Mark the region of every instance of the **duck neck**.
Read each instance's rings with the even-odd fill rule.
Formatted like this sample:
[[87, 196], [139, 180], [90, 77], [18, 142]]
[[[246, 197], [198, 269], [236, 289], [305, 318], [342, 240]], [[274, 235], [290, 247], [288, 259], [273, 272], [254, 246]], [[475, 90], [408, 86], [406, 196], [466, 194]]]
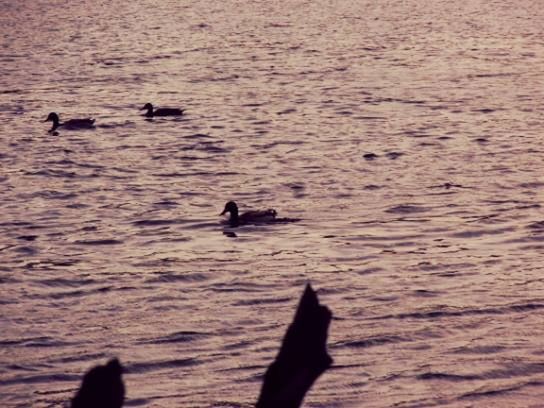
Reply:
[[239, 223], [239, 217], [238, 210], [237, 208], [230, 210], [230, 217], [229, 222], [231, 226], [237, 226]]
[[55, 117], [55, 118], [52, 119], [53, 124], [52, 125], [52, 129], [51, 127], [50, 132], [52, 132], [54, 131], [60, 126], [59, 119]]
[[153, 117], [153, 108], [154, 107], [150, 106], [147, 108], [147, 112], [145, 114], [146, 117]]

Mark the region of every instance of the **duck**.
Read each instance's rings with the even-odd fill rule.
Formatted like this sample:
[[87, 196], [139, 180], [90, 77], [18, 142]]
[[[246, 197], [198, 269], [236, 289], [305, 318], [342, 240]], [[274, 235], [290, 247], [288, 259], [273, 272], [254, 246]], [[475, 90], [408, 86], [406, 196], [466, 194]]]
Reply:
[[225, 215], [226, 213], [230, 213], [230, 217], [228, 223], [233, 227], [246, 224], [250, 224], [271, 223], [276, 221], [277, 211], [273, 209], [261, 210], [253, 210], [239, 214], [238, 205], [233, 201], [228, 201], [225, 206], [224, 209], [220, 215]]
[[44, 122], [50, 121], [53, 122], [52, 128], [49, 131], [50, 133], [55, 132], [56, 128], [62, 127], [68, 130], [87, 129], [91, 129], [95, 127], [94, 125], [95, 119], [91, 118], [75, 119], [71, 119], [64, 122], [60, 122], [59, 115], [54, 112], [50, 112], [47, 118]]
[[143, 115], [150, 118], [157, 116], [161, 117], [162, 116], [179, 116], [183, 115], [184, 109], [172, 108], [161, 108], [155, 109], [151, 103], [147, 103], [140, 109], [148, 111]]

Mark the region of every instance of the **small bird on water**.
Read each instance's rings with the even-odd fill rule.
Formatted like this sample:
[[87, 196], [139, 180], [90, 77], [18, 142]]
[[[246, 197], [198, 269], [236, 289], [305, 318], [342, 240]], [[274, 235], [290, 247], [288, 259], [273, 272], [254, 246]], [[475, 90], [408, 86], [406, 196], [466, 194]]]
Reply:
[[71, 119], [61, 123], [58, 114], [52, 111], [44, 122], [50, 121], [53, 122], [52, 128], [48, 131], [51, 133], [54, 132], [57, 128], [62, 127], [67, 130], [90, 129], [94, 128], [95, 119], [91, 118], [75, 119]]
[[230, 212], [230, 217], [228, 223], [233, 227], [246, 224], [250, 224], [271, 223], [276, 221], [277, 211], [273, 209], [261, 210], [253, 210], [249, 211], [239, 214], [238, 206], [234, 201], [230, 201], [226, 203], [223, 212], [219, 215], [223, 215]]
[[171, 108], [159, 108], [155, 109], [151, 103], [146, 103], [140, 110], [147, 110], [144, 116], [151, 118], [156, 116], [160, 117], [169, 116], [182, 116], [185, 109]]

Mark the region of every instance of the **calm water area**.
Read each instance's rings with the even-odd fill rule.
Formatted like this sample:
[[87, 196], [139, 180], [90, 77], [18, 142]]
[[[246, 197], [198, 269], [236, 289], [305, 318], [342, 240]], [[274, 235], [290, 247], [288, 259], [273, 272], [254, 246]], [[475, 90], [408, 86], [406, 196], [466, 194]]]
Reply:
[[[127, 407], [251, 407], [257, 398], [264, 370], [274, 357], [306, 283], [310, 281], [334, 315], [329, 334], [329, 350], [335, 365], [318, 380], [305, 401], [305, 407], [402, 408], [429, 407], [543, 407], [544, 395], [544, 9], [542, 1], [476, 0], [276, 0], [272, 1], [202, 0], [0, 0], [0, 407], [62, 407], [76, 391], [84, 371], [117, 355], [126, 367]], [[276, 208], [280, 217], [301, 218], [300, 222], [229, 228], [219, 214], [228, 200], [235, 200], [242, 209]], [[96, 129], [50, 133], [45, 117], [54, 110], [62, 119], [95, 117]], [[187, 109], [183, 117], [146, 120], [139, 109], [146, 103]]]

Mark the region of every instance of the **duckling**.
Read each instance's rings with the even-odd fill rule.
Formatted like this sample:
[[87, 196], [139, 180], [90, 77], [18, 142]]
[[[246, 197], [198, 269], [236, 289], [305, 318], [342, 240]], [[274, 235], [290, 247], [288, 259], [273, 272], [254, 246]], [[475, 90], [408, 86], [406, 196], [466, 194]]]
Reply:
[[151, 103], [147, 103], [140, 109], [143, 110], [147, 110], [147, 112], [143, 115], [150, 118], [157, 116], [179, 116], [183, 115], [184, 109], [172, 108], [159, 108], [154, 110], [153, 106]]
[[91, 129], [95, 127], [94, 125], [95, 119], [90, 118], [76, 119], [71, 119], [67, 121], [61, 123], [58, 114], [52, 111], [44, 122], [51, 121], [53, 122], [52, 128], [47, 132], [53, 133], [57, 128], [62, 127], [68, 130]]
[[238, 206], [234, 201], [230, 201], [226, 203], [223, 212], [219, 215], [223, 215], [230, 212], [230, 217], [228, 222], [230, 226], [235, 227], [240, 225], [249, 224], [270, 223], [275, 221], [277, 214], [276, 210], [272, 209], [262, 210], [254, 210], [239, 214]]

